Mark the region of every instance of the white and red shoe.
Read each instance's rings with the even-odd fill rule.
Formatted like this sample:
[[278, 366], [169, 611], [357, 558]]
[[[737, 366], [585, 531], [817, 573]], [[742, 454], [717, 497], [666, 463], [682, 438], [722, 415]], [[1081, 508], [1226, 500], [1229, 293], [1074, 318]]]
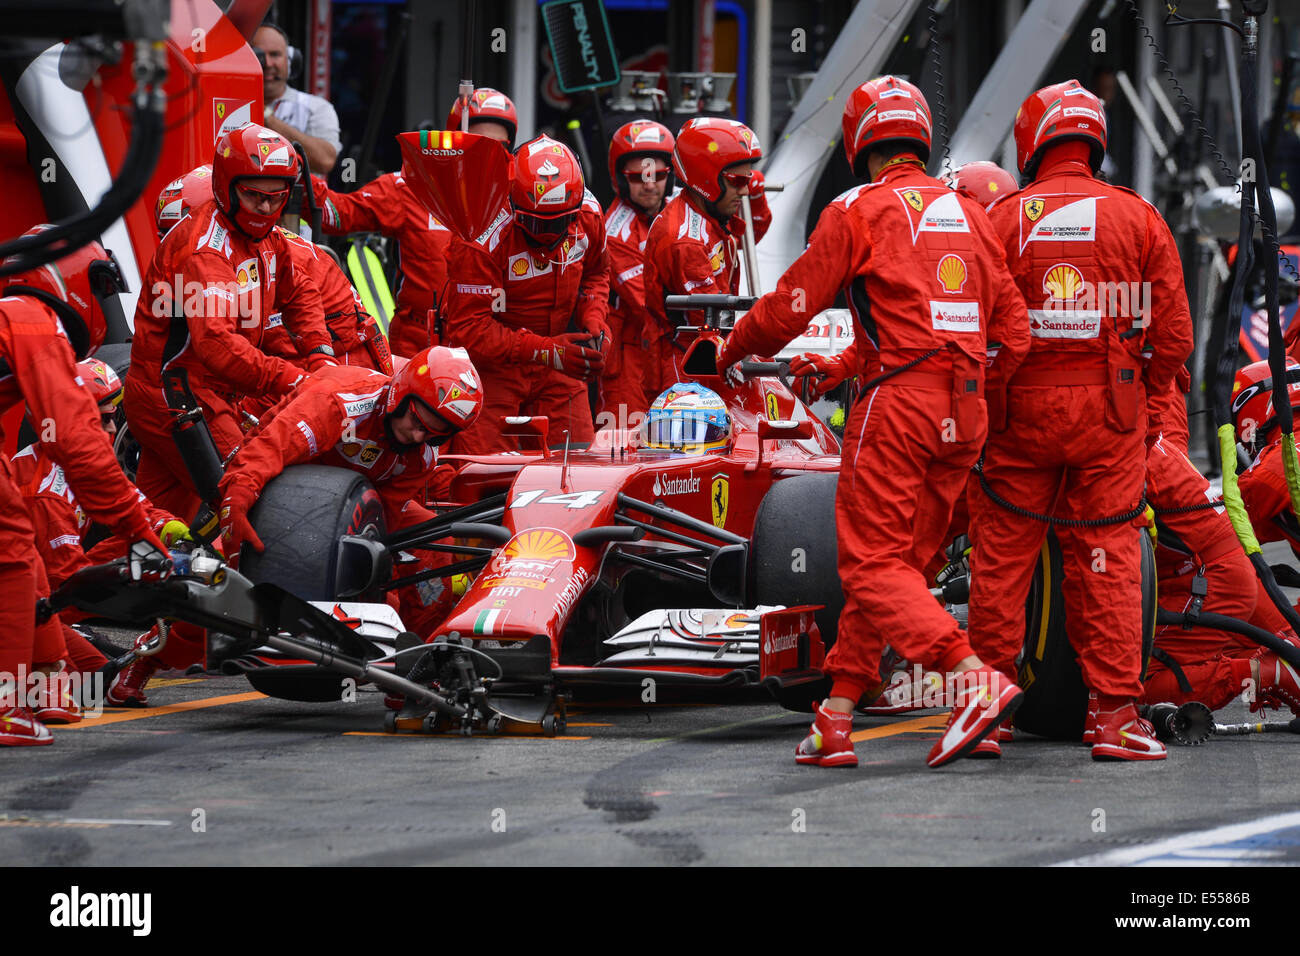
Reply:
[[1158, 740], [1153, 725], [1139, 717], [1134, 703], [1131, 699], [1098, 695], [1096, 724], [1093, 737], [1092, 758], [1099, 761], [1114, 760], [1126, 760], [1130, 761], [1167, 759], [1167, 751], [1163, 743]]
[[999, 723], [1013, 713], [1023, 700], [1024, 695], [1015, 682], [993, 668], [982, 666], [955, 676], [955, 703], [943, 735], [935, 744], [926, 760], [929, 767], [936, 768], [967, 754], [987, 736], [995, 731]]
[[1090, 691], [1088, 705], [1081, 741], [1086, 744], [1094, 743], [1098, 711], [1098, 696], [1095, 691]]
[[1008, 718], [997, 725], [996, 730], [990, 733], [965, 755], [967, 759], [998, 759], [1002, 756], [1001, 744], [1012, 741], [1014, 736], [1011, 726], [1011, 719]]
[[0, 711], [0, 746], [36, 746], [53, 744], [53, 736], [47, 727], [35, 717], [31, 709], [26, 707], [11, 707]]
[[856, 767], [858, 763], [851, 738], [853, 718], [852, 714], [828, 711], [823, 703], [817, 709], [809, 735], [796, 748], [796, 762], [800, 764], [830, 767]]
[[1275, 654], [1269, 653], [1259, 657], [1260, 684], [1256, 700], [1250, 707], [1251, 711], [1257, 711], [1265, 706], [1276, 707], [1288, 707], [1294, 715], [1300, 716], [1300, 676], [1294, 667]]
[[44, 688], [36, 704], [32, 709], [34, 717], [43, 724], [70, 724], [80, 722], [82, 718], [81, 709], [71, 690], [70, 676], [66, 670], [46, 674]]

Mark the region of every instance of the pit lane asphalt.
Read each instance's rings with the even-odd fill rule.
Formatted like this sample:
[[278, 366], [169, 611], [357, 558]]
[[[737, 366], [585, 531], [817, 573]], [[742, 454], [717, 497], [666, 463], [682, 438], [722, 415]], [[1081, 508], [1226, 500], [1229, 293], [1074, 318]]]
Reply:
[[[149, 711], [105, 710], [103, 718], [56, 730], [54, 746], [0, 751], [0, 864], [39, 865], [807, 864], [827, 861], [861, 865], [1045, 864], [1136, 848], [1181, 833], [1293, 811], [1300, 803], [1300, 784], [1294, 771], [1300, 740], [1286, 734], [1211, 740], [1199, 748], [1175, 748], [1165, 763], [1095, 764], [1086, 747], [1025, 738], [1005, 746], [1002, 761], [965, 761], [930, 771], [923, 760], [946, 718], [942, 711], [857, 720], [859, 769], [796, 767], [791, 755], [809, 720], [752, 697], [720, 704], [577, 703], [566, 738], [382, 735], [382, 698], [363, 689], [355, 703], [301, 704], [263, 698], [235, 676], [151, 685]], [[1237, 862], [1300, 863], [1300, 841], [1285, 835], [1241, 853], [1214, 851]], [[1246, 721], [1245, 705], [1235, 703], [1219, 714], [1220, 721]]]

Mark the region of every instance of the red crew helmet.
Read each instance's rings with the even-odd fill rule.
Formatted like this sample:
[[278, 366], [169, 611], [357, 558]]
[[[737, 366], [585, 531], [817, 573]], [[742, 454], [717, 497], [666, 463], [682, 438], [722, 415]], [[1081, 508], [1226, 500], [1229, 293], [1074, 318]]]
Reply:
[[482, 410], [484, 398], [481, 380], [465, 349], [439, 346], [417, 352], [393, 375], [385, 405], [386, 415], [404, 415], [410, 407], [429, 435], [427, 445], [439, 445], [474, 423]]
[[585, 186], [582, 170], [578, 160], [567, 146], [545, 136], [540, 136], [520, 146], [515, 155], [514, 174], [510, 192], [510, 200], [516, 221], [530, 239], [550, 249], [571, 233], [584, 198]]
[[914, 85], [897, 77], [886, 75], [863, 83], [849, 95], [842, 119], [843, 144], [850, 167], [858, 178], [865, 178], [867, 157], [871, 151], [886, 143], [898, 141], [906, 142], [914, 147], [919, 158], [928, 162], [931, 147], [932, 125], [928, 104], [920, 90]]
[[77, 374], [84, 386], [89, 390], [96, 405], [101, 406], [108, 404], [115, 406], [120, 404], [123, 394], [123, 386], [121, 380], [111, 366], [99, 359], [92, 358], [78, 363], [76, 367]]
[[[257, 240], [264, 238], [275, 225], [289, 197], [289, 190], [299, 177], [300, 165], [296, 151], [280, 134], [256, 124], [248, 124], [225, 134], [217, 140], [213, 166], [213, 193], [218, 207], [245, 235]], [[271, 178], [283, 181], [282, 189], [264, 194], [271, 202], [271, 211], [266, 214], [248, 212], [244, 209], [237, 192], [241, 180]]]
[[1043, 152], [1049, 145], [1067, 140], [1084, 140], [1091, 146], [1091, 165], [1094, 173], [1100, 168], [1107, 146], [1107, 130], [1104, 106], [1099, 98], [1081, 86], [1076, 79], [1042, 88], [1029, 96], [1018, 110], [1013, 129], [1019, 170], [1027, 177], [1034, 177]]
[[[488, 120], [504, 126], [508, 134], [508, 147], [513, 150], [517, 133], [518, 121], [516, 109], [510, 98], [498, 90], [484, 87], [476, 89], [469, 97], [469, 124]], [[459, 97], [453, 103], [448, 115], [446, 129], [458, 131], [461, 127], [461, 101]]]
[[1011, 174], [993, 162], [987, 161], [976, 161], [965, 164], [947, 175], [944, 179], [952, 189], [976, 201], [987, 209], [997, 199], [1019, 190], [1019, 184]]
[[178, 222], [190, 213], [193, 208], [213, 198], [213, 167], [206, 164], [194, 169], [169, 183], [159, 195], [156, 207], [155, 217], [159, 238], [163, 236]]
[[763, 154], [757, 137], [749, 127], [737, 121], [712, 117], [702, 117], [689, 120], [678, 133], [673, 154], [673, 164], [680, 181], [711, 203], [716, 203], [725, 192], [721, 176], [728, 167], [760, 161]]
[[[129, 291], [116, 258], [99, 243], [93, 241], [52, 262], [5, 278], [4, 295], [22, 294], [34, 297], [49, 305], [58, 316], [78, 361], [83, 359], [102, 344], [107, 333], [107, 320], [100, 300]], [[54, 227], [43, 223], [27, 231], [24, 236], [34, 235]], [[12, 264], [16, 257], [8, 257], [4, 264]]]
[[668, 165], [669, 179], [664, 195], [671, 192], [672, 157], [676, 139], [665, 125], [646, 119], [637, 119], [621, 126], [615, 133], [611, 142], [608, 159], [610, 176], [618, 195], [625, 199], [629, 196], [627, 179], [624, 173], [636, 170], [624, 170], [624, 163], [627, 159], [646, 157], [661, 160]]
[[[1277, 417], [1274, 405], [1274, 388], [1268, 361], [1259, 361], [1239, 369], [1234, 379], [1231, 403], [1231, 410], [1238, 438], [1253, 456], [1270, 443], [1277, 430]], [[1288, 391], [1292, 408], [1300, 407], [1300, 364], [1295, 359], [1287, 358]]]

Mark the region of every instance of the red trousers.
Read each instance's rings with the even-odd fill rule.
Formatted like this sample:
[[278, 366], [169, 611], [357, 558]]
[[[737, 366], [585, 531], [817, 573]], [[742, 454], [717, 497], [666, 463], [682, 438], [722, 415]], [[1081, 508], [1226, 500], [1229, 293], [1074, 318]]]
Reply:
[[16, 681], [20, 669], [30, 672], [34, 664], [48, 664], [65, 658], [66, 652], [63, 637], [63, 626], [56, 614], [38, 627], [35, 622], [36, 599], [50, 594], [43, 564], [35, 547], [34, 531], [21, 495], [15, 482], [8, 457], [0, 453], [0, 594], [4, 595], [0, 603], [0, 676], [9, 675]]
[[539, 365], [505, 367], [486, 365], [479, 368], [484, 384], [484, 407], [477, 421], [453, 440], [452, 451], [459, 454], [483, 455], [517, 450], [516, 441], [503, 435], [505, 416], [548, 416], [548, 442], [552, 446], [563, 445], [567, 429], [572, 443], [590, 443], [594, 433], [587, 383]]
[[[1133, 431], [1122, 431], [1107, 424], [1108, 395], [1105, 385], [1015, 386], [1008, 389], [1008, 427], [989, 436], [984, 467], [987, 482], [1001, 498], [1029, 511], [1072, 519], [1102, 519], [1133, 511], [1141, 496], [1144, 472], [1144, 420]], [[1085, 684], [1100, 694], [1136, 698], [1140, 693], [1142, 629], [1138, 532], [1130, 522], [1093, 527], [1056, 527], [1065, 562], [1063, 588], [1070, 641], [1079, 657]], [[983, 661], [1014, 677], [1016, 655], [1024, 643], [1026, 597], [1048, 524], [1013, 513], [982, 494], [971, 497], [971, 595], [968, 627], [971, 645]]]
[[979, 419], [966, 440], [956, 441], [944, 424], [951, 414], [951, 390], [887, 383], [862, 396], [852, 407], [846, 427], [836, 501], [838, 567], [845, 598], [836, 643], [826, 658], [825, 668], [834, 680], [831, 695], [857, 700], [880, 683], [879, 666], [886, 643], [908, 660], [947, 673], [972, 652], [961, 628], [930, 593], [921, 569], [942, 545], [951, 520], [956, 499], [963, 493], [969, 469], [977, 461], [987, 422], [981, 401]]
[[[142, 449], [135, 484], [154, 505], [188, 522], [195, 516], [200, 500], [173, 437], [174, 414], [167, 408], [161, 388], [147, 386], [129, 377], [125, 389], [124, 402], [130, 430]], [[204, 410], [204, 415], [218, 452], [224, 459], [242, 439], [238, 408], [225, 397], [207, 389], [195, 388], [195, 397]]]

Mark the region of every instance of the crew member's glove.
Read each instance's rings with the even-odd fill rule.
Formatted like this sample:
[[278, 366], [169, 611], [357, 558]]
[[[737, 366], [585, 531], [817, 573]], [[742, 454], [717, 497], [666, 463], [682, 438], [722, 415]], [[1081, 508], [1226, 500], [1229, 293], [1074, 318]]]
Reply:
[[716, 362], [719, 376], [731, 386], [737, 388], [744, 384], [744, 378], [738, 364], [747, 356], [734, 346], [729, 338], [718, 352]]
[[815, 353], [803, 353], [791, 359], [789, 364], [790, 374], [797, 376], [807, 376], [813, 379], [813, 394], [819, 397], [839, 386], [850, 373], [842, 356], [828, 356]]
[[281, 397], [293, 390], [309, 377], [308, 373], [296, 366], [289, 364], [273, 384], [271, 390], [276, 397]]
[[152, 530], [146, 529], [143, 535], [129, 546], [127, 554], [129, 572], [132, 580], [154, 582], [166, 580], [172, 573], [172, 563], [165, 547]]
[[193, 542], [188, 527], [183, 521], [174, 518], [165, 522], [160, 531], [161, 540], [166, 550], [170, 550], [177, 544], [181, 542]]
[[604, 353], [598, 349], [589, 347], [590, 337], [586, 332], [564, 334], [548, 339], [546, 346], [534, 350], [533, 360], [573, 378], [585, 380], [595, 377], [603, 371], [605, 363]]
[[233, 558], [239, 555], [244, 544], [249, 543], [256, 552], [263, 552], [266, 548], [248, 521], [248, 513], [256, 499], [256, 493], [245, 485], [233, 482], [227, 489], [219, 511], [223, 549], [227, 558]]

